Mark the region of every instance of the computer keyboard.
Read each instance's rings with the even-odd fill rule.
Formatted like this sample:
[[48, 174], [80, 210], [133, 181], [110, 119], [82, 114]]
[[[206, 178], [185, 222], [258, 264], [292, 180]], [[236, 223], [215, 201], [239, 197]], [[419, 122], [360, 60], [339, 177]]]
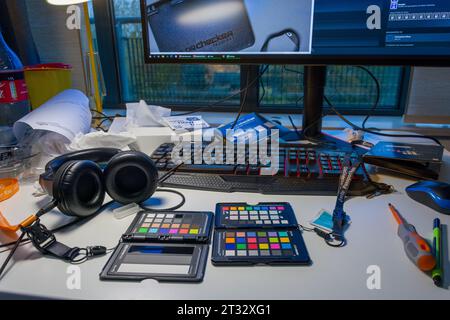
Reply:
[[[247, 151], [245, 164], [190, 164], [184, 163], [178, 166], [171, 157], [174, 144], [162, 144], [151, 156], [162, 176], [170, 170], [174, 170], [172, 174], [161, 184], [166, 187], [171, 187], [224, 192], [253, 192], [265, 194], [336, 195], [338, 187], [338, 183], [346, 155], [352, 154], [351, 161], [356, 159], [356, 154], [350, 150], [344, 151], [340, 148], [320, 147], [308, 147], [292, 144], [286, 144], [280, 145], [279, 154], [279, 165], [278, 172], [274, 175], [261, 175], [261, 169], [267, 166], [249, 164]], [[376, 192], [376, 187], [369, 181], [360, 167], [354, 177], [348, 195], [357, 196], [367, 195]], [[194, 147], [192, 147], [190, 159], [194, 159]], [[207, 146], [203, 144], [203, 150]], [[223, 154], [227, 154], [224, 149]]]

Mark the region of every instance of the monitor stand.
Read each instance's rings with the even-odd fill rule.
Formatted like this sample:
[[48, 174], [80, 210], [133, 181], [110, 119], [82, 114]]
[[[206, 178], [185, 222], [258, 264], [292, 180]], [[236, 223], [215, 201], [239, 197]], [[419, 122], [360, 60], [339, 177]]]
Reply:
[[325, 91], [327, 71], [327, 66], [304, 66], [304, 110], [302, 131], [305, 136], [314, 139], [319, 139], [323, 138], [322, 129], [323, 106]]
[[304, 66], [304, 108], [302, 129], [300, 133], [300, 138], [298, 133], [290, 135], [283, 140], [288, 141], [307, 141], [318, 144], [331, 145], [341, 148], [349, 147], [348, 143], [333, 137], [322, 132], [323, 114], [323, 107], [325, 92], [327, 73], [327, 66]]

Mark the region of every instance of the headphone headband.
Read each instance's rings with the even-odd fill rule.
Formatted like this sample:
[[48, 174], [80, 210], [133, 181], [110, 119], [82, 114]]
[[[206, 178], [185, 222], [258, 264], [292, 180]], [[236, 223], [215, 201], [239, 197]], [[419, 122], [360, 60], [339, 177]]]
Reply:
[[63, 164], [69, 161], [73, 161], [88, 160], [98, 163], [106, 162], [108, 161], [117, 154], [121, 152], [121, 149], [109, 148], [97, 148], [93, 149], [90, 149], [72, 152], [58, 157], [48, 162], [45, 168], [45, 172], [39, 176], [39, 182], [42, 187], [47, 193], [52, 194], [52, 187], [54, 175]]

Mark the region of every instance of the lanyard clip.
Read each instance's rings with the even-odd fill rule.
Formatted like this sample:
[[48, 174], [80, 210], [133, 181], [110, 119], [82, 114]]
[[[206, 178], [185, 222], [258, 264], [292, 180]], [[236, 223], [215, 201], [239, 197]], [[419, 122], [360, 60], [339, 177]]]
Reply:
[[22, 228], [23, 231], [27, 233], [28, 236], [33, 243], [36, 248], [43, 253], [47, 253], [50, 246], [56, 242], [56, 239], [53, 233], [47, 229], [44, 225], [42, 225], [38, 219], [32, 225]]

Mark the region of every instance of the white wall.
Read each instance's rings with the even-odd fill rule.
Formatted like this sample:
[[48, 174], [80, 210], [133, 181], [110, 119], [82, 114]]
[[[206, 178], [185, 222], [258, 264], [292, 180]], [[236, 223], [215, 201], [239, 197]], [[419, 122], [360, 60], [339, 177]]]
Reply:
[[407, 107], [407, 112], [405, 116], [405, 122], [420, 123], [429, 123], [450, 124], [450, 68], [414, 68], [412, 75], [409, 100]]

